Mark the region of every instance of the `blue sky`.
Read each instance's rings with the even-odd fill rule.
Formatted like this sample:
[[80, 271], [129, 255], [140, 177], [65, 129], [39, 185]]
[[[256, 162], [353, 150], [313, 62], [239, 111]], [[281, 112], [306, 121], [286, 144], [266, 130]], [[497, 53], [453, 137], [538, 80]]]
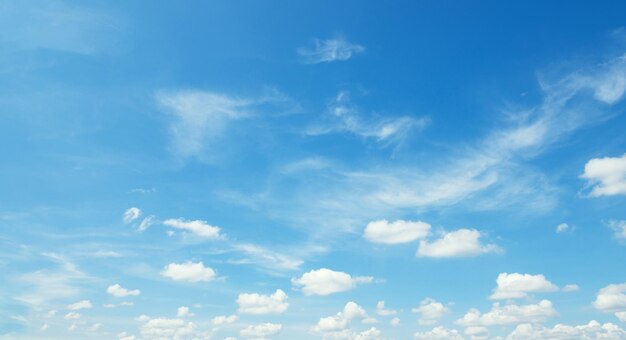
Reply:
[[626, 339], [626, 113], [626, 6], [619, 1], [591, 2], [490, 1], [445, 3], [434, 1], [380, 3], [356, 1], [265, 2], [257, 1], [120, 2], [4, 1], [0, 9], [0, 189], [0, 338], [13, 339], [594, 339]]

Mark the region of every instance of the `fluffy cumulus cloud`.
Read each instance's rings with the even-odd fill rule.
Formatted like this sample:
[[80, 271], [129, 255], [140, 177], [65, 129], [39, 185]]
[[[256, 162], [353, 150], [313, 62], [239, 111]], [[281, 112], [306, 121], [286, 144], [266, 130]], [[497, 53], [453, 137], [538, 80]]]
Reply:
[[107, 293], [116, 297], [120, 297], [135, 296], [140, 295], [140, 290], [136, 289], [131, 290], [124, 288], [119, 284], [115, 284], [110, 286], [107, 288]]
[[591, 190], [589, 195], [593, 197], [605, 196], [622, 195], [626, 194], [626, 153], [620, 157], [613, 157], [595, 158], [588, 161], [584, 167], [584, 171], [581, 177], [587, 180]]
[[421, 240], [416, 255], [419, 257], [432, 257], [437, 258], [460, 257], [474, 256], [482, 254], [501, 251], [499, 247], [493, 244], [482, 244], [480, 241], [481, 233], [474, 229], [461, 229], [445, 233], [438, 239], [431, 242], [425, 240]]
[[93, 307], [92, 303], [88, 300], [84, 300], [77, 302], [69, 305], [68, 304], [67, 309], [75, 311], [77, 310], [86, 309], [90, 309]]
[[626, 311], [626, 283], [619, 284], [611, 284], [607, 286], [600, 289], [597, 294], [593, 306], [597, 309], [603, 311], [616, 311], [614, 312]]
[[163, 224], [170, 227], [188, 232], [203, 238], [212, 239], [220, 239], [221, 237], [220, 232], [221, 228], [214, 226], [209, 225], [206, 221], [198, 220], [194, 220], [188, 221], [181, 218], [177, 219], [169, 219], [164, 221]]
[[310, 329], [314, 332], [321, 334], [324, 339], [348, 339], [352, 340], [357, 339], [378, 339], [380, 336], [380, 332], [375, 327], [363, 332], [356, 332], [349, 328], [352, 321], [359, 320], [363, 323], [370, 323], [374, 321], [361, 306], [351, 301], [346, 304], [342, 311], [332, 316], [320, 318], [317, 324]]
[[540, 274], [536, 275], [515, 273], [500, 273], [496, 279], [497, 286], [490, 297], [491, 300], [525, 298], [529, 293], [550, 292], [558, 291], [558, 287]]
[[617, 340], [626, 338], [626, 331], [615, 324], [609, 323], [601, 324], [596, 321], [591, 321], [587, 324], [574, 326], [562, 324], [558, 324], [551, 328], [549, 328], [539, 325], [526, 323], [518, 325], [510, 335], [505, 339], [510, 340], [542, 339], [559, 340], [586, 339], [596, 339]]
[[396, 315], [397, 313], [397, 311], [388, 309], [385, 308], [385, 301], [378, 301], [376, 307], [376, 313], [381, 316], [385, 316]]
[[261, 324], [253, 325], [248, 326], [240, 331], [240, 335], [245, 338], [256, 338], [261, 339], [272, 336], [276, 335], [280, 332], [282, 328], [282, 324], [266, 323]]
[[272, 295], [263, 295], [255, 293], [247, 293], [239, 294], [237, 301], [239, 307], [238, 311], [242, 314], [252, 314], [256, 315], [271, 314], [280, 314], [285, 312], [288, 308], [289, 304], [287, 302], [288, 296], [282, 289], [277, 289]]
[[368, 276], [362, 277], [354, 277], [344, 272], [335, 271], [324, 268], [313, 270], [303, 274], [300, 278], [291, 279], [294, 286], [300, 288], [305, 295], [327, 295], [350, 290], [356, 287], [357, 284], [362, 283], [369, 283], [373, 281], [373, 278]]
[[436, 323], [439, 319], [449, 312], [449, 309], [441, 303], [431, 298], [426, 298], [421, 302], [419, 307], [412, 309], [412, 312], [420, 314], [420, 317], [418, 321], [419, 325], [432, 325]]
[[344, 37], [339, 36], [333, 39], [324, 40], [316, 39], [313, 40], [314, 46], [311, 48], [299, 48], [297, 51], [305, 63], [313, 64], [337, 61], [344, 61], [350, 59], [355, 54], [364, 52], [365, 48], [361, 45], [348, 42]]
[[556, 228], [556, 233], [563, 233], [571, 230], [571, 228], [568, 224], [564, 223], [560, 223]]
[[177, 309], [177, 317], [181, 318], [185, 317], [189, 317], [194, 316], [194, 313], [191, 313], [189, 308], [185, 306], [182, 306]]
[[140, 328], [140, 332], [143, 339], [159, 340], [164, 339], [180, 340], [193, 338], [197, 338], [197, 326], [192, 322], [186, 322], [185, 320], [178, 318], [153, 318], [145, 317], [140, 320], [144, 322]]
[[217, 316], [212, 319], [211, 318], [211, 323], [215, 326], [219, 326], [236, 322], [239, 318], [237, 315], [230, 315], [228, 316], [224, 315], [220, 315], [222, 316]]
[[171, 263], [165, 266], [164, 270], [161, 273], [161, 275], [176, 281], [199, 282], [207, 282], [215, 279], [217, 274], [212, 268], [204, 266], [203, 262], [198, 262], [196, 263], [189, 261], [182, 263]]
[[399, 220], [392, 222], [382, 219], [384, 220], [371, 221], [366, 227], [364, 233], [364, 237], [372, 243], [395, 244], [408, 243], [425, 237], [429, 234], [431, 227], [429, 224], [419, 221], [411, 221]]
[[503, 306], [498, 303], [494, 303], [491, 310], [483, 314], [478, 309], [471, 309], [460, 319], [456, 320], [457, 324], [468, 327], [475, 326], [482, 326], [505, 325], [515, 324], [527, 322], [542, 322], [549, 318], [558, 315], [550, 300], [542, 300], [536, 304], [519, 305], [513, 304], [508, 304]]
[[130, 223], [139, 218], [141, 214], [141, 210], [140, 209], [135, 207], [131, 207], [124, 212], [123, 217], [123, 221], [126, 223]]
[[464, 338], [457, 330], [453, 329], [448, 329], [441, 326], [438, 326], [429, 331], [425, 332], [418, 332], [414, 334], [414, 339], [419, 340], [464, 340]]

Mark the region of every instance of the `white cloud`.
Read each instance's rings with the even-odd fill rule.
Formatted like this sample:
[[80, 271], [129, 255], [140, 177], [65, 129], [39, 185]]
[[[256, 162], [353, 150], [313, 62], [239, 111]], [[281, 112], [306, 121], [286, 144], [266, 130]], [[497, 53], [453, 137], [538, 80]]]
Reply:
[[155, 216], [151, 215], [143, 219], [139, 225], [138, 228], [139, 231], [144, 231], [148, 229], [151, 225], [155, 223]]
[[236, 322], [239, 318], [237, 315], [232, 315], [228, 316], [218, 316], [214, 317], [211, 321], [213, 325], [218, 326], [219, 326]]
[[421, 240], [416, 255], [419, 257], [433, 257], [437, 258], [474, 256], [482, 254], [500, 251], [500, 248], [493, 244], [482, 245], [480, 242], [481, 233], [474, 229], [460, 229], [455, 231], [443, 233], [441, 238], [432, 242]]
[[144, 318], [145, 323], [139, 328], [143, 339], [152, 339], [157, 340], [165, 339], [180, 340], [192, 338], [196, 335], [197, 326], [192, 322], [186, 322], [185, 320], [177, 318], [176, 319], [168, 318]]
[[623, 312], [615, 312], [616, 319], [617, 318], [622, 322], [626, 322], [626, 311], [621, 311]]
[[372, 331], [373, 327], [368, 333], [357, 333], [350, 329], [349, 328], [351, 322], [355, 320], [359, 320], [363, 323], [367, 323], [371, 319], [363, 308], [354, 302], [350, 301], [344, 307], [342, 311], [332, 316], [320, 318], [317, 324], [311, 328], [312, 331], [323, 335], [324, 339], [367, 339], [367, 336], [378, 336], [381, 334], [377, 331]]
[[618, 326], [611, 323], [601, 324], [594, 320], [584, 325], [578, 325], [574, 326], [563, 324], [558, 324], [551, 328], [547, 328], [541, 325], [526, 323], [518, 325], [512, 333], [508, 335], [507, 340], [518, 340], [535, 339], [539, 340], [543, 339], [558, 340], [585, 339], [596, 339], [617, 340], [626, 338], [626, 331], [622, 329]]
[[170, 227], [182, 230], [189, 232], [201, 237], [211, 239], [219, 239], [223, 237], [220, 234], [220, 228], [216, 226], [209, 225], [206, 221], [198, 220], [187, 221], [181, 218], [177, 219], [169, 219], [164, 221], [163, 224]]
[[556, 233], [562, 233], [571, 230], [571, 228], [568, 224], [564, 223], [560, 223], [556, 228]]
[[610, 220], [608, 224], [611, 229], [613, 229], [614, 233], [614, 237], [618, 240], [622, 241], [626, 241], [626, 220]]
[[400, 319], [397, 317], [395, 317], [390, 320], [390, 325], [394, 327], [396, 327], [400, 325]]
[[272, 336], [276, 335], [280, 332], [282, 328], [282, 324], [265, 323], [261, 323], [263, 324], [252, 325], [245, 328], [240, 331], [240, 336], [247, 338], [263, 338]]
[[81, 300], [81, 301], [71, 304], [67, 306], [67, 309], [75, 311], [78, 310], [85, 309], [89, 309], [93, 307], [92, 303], [88, 300]]
[[371, 242], [375, 243], [392, 244], [399, 244], [411, 242], [425, 237], [429, 234], [431, 227], [429, 224], [419, 221], [412, 221], [398, 220], [393, 222], [389, 222], [385, 219], [369, 222], [364, 231], [364, 237]]
[[238, 311], [242, 314], [264, 315], [265, 314], [279, 314], [283, 313], [287, 310], [289, 305], [287, 302], [288, 297], [286, 293], [280, 289], [278, 289], [271, 295], [263, 295], [255, 293], [252, 294], [248, 293], [243, 293], [239, 295], [236, 301], [239, 307]]
[[549, 281], [541, 274], [536, 275], [515, 273], [500, 273], [497, 278], [497, 286], [490, 297], [491, 300], [524, 298], [527, 297], [528, 293], [551, 292], [558, 291], [558, 287]]
[[350, 43], [342, 37], [335, 37], [337, 38], [326, 40], [314, 39], [314, 48], [299, 48], [297, 51], [305, 63], [314, 64], [326, 62], [343, 61], [350, 59], [353, 54], [365, 52], [365, 48], [361, 45]]
[[65, 319], [69, 319], [74, 320], [79, 319], [81, 316], [82, 315], [76, 312], [68, 312], [64, 317]]
[[191, 313], [189, 308], [185, 306], [182, 306], [177, 309], [177, 316], [178, 318], [189, 317], [194, 316], [194, 313]]
[[182, 263], [171, 263], [167, 265], [161, 273], [161, 275], [176, 281], [201, 282], [206, 282], [215, 279], [217, 273], [212, 268], [204, 266], [203, 262], [198, 262], [196, 263], [189, 261]]
[[126, 332], [122, 332], [117, 334], [117, 340], [136, 340], [136, 337], [133, 335], [131, 335]]
[[578, 285], [574, 284], [566, 284], [562, 289], [563, 292], [572, 292], [579, 291], [580, 289], [580, 287]]
[[457, 330], [453, 329], [449, 329], [439, 326], [434, 328], [430, 331], [424, 332], [418, 332], [414, 334], [414, 339], [425, 340], [464, 340], [464, 338]]
[[421, 302], [419, 307], [411, 309], [413, 313], [420, 313], [420, 318], [417, 322], [421, 325], [433, 325], [446, 314], [449, 312], [449, 309], [439, 302], [435, 300], [430, 298], [426, 298]]
[[622, 283], [620, 284], [611, 284], [605, 287], [601, 288], [598, 292], [596, 296], [596, 300], [593, 302], [593, 306], [597, 309], [603, 311], [626, 311], [626, 283]]
[[317, 125], [310, 127], [306, 130], [306, 134], [312, 136], [323, 135], [333, 133], [349, 133], [364, 138], [371, 138], [379, 142], [388, 143], [398, 143], [405, 139], [411, 131], [424, 129], [431, 121], [427, 118], [416, 118], [408, 116], [392, 117], [388, 117], [376, 119], [363, 119], [359, 109], [350, 102], [349, 93], [344, 91], [338, 93], [334, 100], [328, 105], [325, 124]]
[[581, 178], [588, 180], [588, 183], [592, 188], [589, 194], [592, 197], [620, 195], [626, 194], [626, 153], [620, 157], [613, 157], [595, 158], [588, 161], [585, 166]]
[[123, 215], [123, 219], [124, 223], [130, 223], [139, 218], [141, 214], [141, 210], [140, 209], [135, 207], [131, 207], [125, 211]]
[[383, 301], [378, 301], [376, 307], [376, 311], [378, 315], [383, 316], [396, 315], [398, 311], [386, 309], [385, 306], [385, 302]]
[[131, 290], [121, 287], [121, 285], [117, 284], [116, 284], [109, 286], [107, 289], [107, 293], [108, 293], [116, 297], [138, 296], [141, 292], [137, 289]]
[[498, 303], [494, 303], [490, 311], [483, 314], [476, 309], [471, 309], [465, 314], [463, 318], [457, 320], [456, 323], [467, 327], [476, 326], [482, 326], [505, 325], [527, 322], [540, 322], [544, 321], [548, 318], [556, 316], [558, 314], [549, 300], [542, 300], [536, 304], [519, 305], [513, 304], [509, 304], [502, 306]]
[[362, 283], [369, 283], [373, 281], [373, 277], [352, 277], [351, 275], [344, 272], [339, 272], [324, 268], [316, 270], [312, 270], [304, 274], [299, 278], [295, 278], [291, 280], [295, 287], [299, 287], [305, 295], [327, 295], [350, 290], [356, 287], [357, 284]]

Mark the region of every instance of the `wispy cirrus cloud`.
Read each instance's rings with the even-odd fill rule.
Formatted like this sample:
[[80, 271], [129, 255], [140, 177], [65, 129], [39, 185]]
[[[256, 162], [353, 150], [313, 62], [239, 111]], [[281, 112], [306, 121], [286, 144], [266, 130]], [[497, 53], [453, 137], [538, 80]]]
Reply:
[[314, 47], [300, 47], [297, 51], [304, 63], [312, 64], [325, 63], [336, 61], [344, 61], [350, 59], [355, 54], [365, 52], [365, 47], [361, 45], [348, 42], [343, 36], [339, 36], [332, 39], [325, 40], [315, 39], [313, 41]]

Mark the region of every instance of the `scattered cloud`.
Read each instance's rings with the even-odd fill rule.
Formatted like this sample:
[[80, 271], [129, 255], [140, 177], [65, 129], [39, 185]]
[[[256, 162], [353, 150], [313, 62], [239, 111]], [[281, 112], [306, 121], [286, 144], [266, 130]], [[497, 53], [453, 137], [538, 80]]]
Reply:
[[420, 315], [418, 322], [421, 325], [432, 325], [438, 322], [445, 314], [449, 313], [449, 309], [441, 303], [431, 298], [427, 298], [422, 300], [419, 307], [411, 309], [413, 313], [419, 313]]
[[212, 319], [211, 322], [214, 326], [219, 326], [236, 322], [239, 318], [237, 315], [232, 315], [228, 316], [222, 315], [224, 316], [217, 316]]
[[189, 261], [182, 263], [171, 263], [167, 265], [161, 273], [161, 275], [176, 281], [199, 282], [206, 282], [214, 280], [217, 274], [212, 268], [204, 266], [203, 262], [198, 262], [196, 263]]
[[221, 228], [214, 226], [209, 225], [206, 221], [198, 220], [194, 220], [188, 221], [180, 218], [178, 219], [168, 219], [163, 222], [164, 225], [177, 229], [183, 230], [191, 233], [200, 237], [211, 239], [220, 239], [224, 237], [220, 233]]
[[244, 254], [246, 258], [231, 261], [231, 263], [240, 264], [252, 264], [257, 265], [268, 271], [274, 272], [275, 271], [290, 271], [299, 270], [301, 265], [304, 263], [301, 259], [296, 258], [289, 255], [281, 254], [260, 246], [251, 244], [235, 244], [232, 248]]
[[569, 225], [565, 223], [560, 223], [556, 228], [556, 233], [563, 233], [572, 230], [572, 229]]
[[280, 332], [282, 328], [282, 324], [266, 323], [261, 323], [263, 324], [251, 325], [245, 328], [240, 331], [240, 335], [245, 338], [256, 338], [260, 339], [276, 335]]
[[67, 309], [74, 311], [80, 310], [83, 309], [90, 309], [93, 307], [92, 303], [88, 300], [81, 300], [81, 301], [71, 304], [67, 306]]
[[138, 230], [143, 232], [144, 231], [146, 230], [157, 221], [155, 221], [155, 216], [151, 215], [152, 216], [145, 217], [141, 222], [138, 227]]
[[542, 300], [535, 304], [519, 305], [514, 304], [500, 305], [500, 303], [494, 303], [491, 310], [483, 314], [476, 309], [471, 309], [465, 314], [463, 318], [456, 320], [457, 324], [468, 327], [473, 326], [482, 326], [505, 325], [516, 324], [526, 322], [542, 322], [551, 317], [555, 317], [557, 313], [553, 306], [551, 301], [547, 300]]
[[566, 284], [562, 289], [563, 292], [575, 292], [580, 290], [580, 288], [578, 285], [574, 284]]
[[[588, 161], [585, 166], [581, 178], [586, 179], [591, 189], [589, 196], [593, 197], [622, 195], [626, 195], [626, 153], [620, 157], [613, 157], [595, 158]], [[621, 94], [625, 90], [621, 89]]]
[[601, 324], [594, 320], [587, 324], [572, 326], [564, 324], [558, 324], [551, 328], [536, 324], [526, 323], [518, 325], [506, 339], [508, 340], [543, 339], [563, 340], [574, 339], [621, 339], [626, 338], [626, 331], [615, 324], [609, 323]]
[[626, 283], [619, 284], [611, 284], [599, 290], [596, 296], [596, 299], [593, 303], [593, 305], [596, 309], [607, 312], [612, 311], [626, 311]]
[[376, 313], [381, 316], [385, 316], [396, 315], [397, 313], [397, 311], [388, 309], [385, 308], [385, 301], [378, 301], [376, 307]]
[[453, 329], [448, 329], [442, 326], [434, 327], [431, 331], [423, 332], [416, 332], [414, 335], [414, 339], [418, 340], [464, 340], [464, 338], [457, 330]]
[[76, 312], [68, 312], [64, 317], [65, 319], [72, 320], [80, 319], [82, 315]]
[[193, 338], [197, 337], [197, 326], [192, 322], [186, 322], [185, 320], [178, 318], [150, 318], [148, 317], [141, 320], [145, 322], [140, 326], [140, 332], [143, 339], [149, 339], [153, 340], [162, 339], [172, 339], [179, 340]]
[[416, 255], [419, 257], [432, 257], [437, 258], [460, 257], [476, 256], [482, 254], [501, 251], [499, 247], [493, 244], [482, 245], [479, 239], [483, 236], [480, 232], [474, 229], [460, 229], [452, 232], [444, 232], [439, 239], [432, 242], [421, 240]]
[[335, 38], [326, 40], [314, 39], [314, 48], [300, 48], [296, 51], [302, 58], [304, 62], [309, 64], [326, 63], [336, 61], [344, 61], [350, 59], [355, 54], [361, 53], [365, 51], [365, 48], [361, 45], [348, 42], [344, 37], [339, 36]]
[[139, 218], [141, 214], [141, 210], [140, 209], [135, 207], [131, 207], [124, 212], [123, 217], [123, 222], [127, 224], [132, 222], [138, 218]]
[[189, 308], [185, 306], [182, 306], [177, 309], [177, 317], [180, 318], [189, 317], [194, 316], [194, 313], [191, 313]]
[[526, 298], [528, 293], [551, 292], [559, 291], [559, 289], [556, 285], [549, 281], [541, 274], [536, 275], [515, 273], [500, 273], [497, 278], [497, 286], [490, 297], [493, 300]]
[[107, 293], [116, 297], [138, 296], [141, 292], [137, 289], [131, 290], [124, 288], [119, 284], [115, 284], [110, 286], [107, 288]]
[[430, 232], [431, 227], [429, 224], [419, 221], [411, 221], [399, 220], [392, 222], [382, 219], [368, 223], [364, 232], [364, 237], [371, 242], [375, 243], [392, 244], [398, 244], [407, 243], [426, 237]]
[[327, 113], [324, 117], [328, 120], [325, 124], [312, 126], [306, 130], [306, 134], [312, 136], [323, 135], [333, 133], [348, 133], [363, 138], [370, 138], [382, 143], [393, 144], [397, 144], [401, 142], [413, 131], [420, 131], [426, 127], [430, 122], [430, 118], [416, 118], [407, 116], [373, 119], [363, 119], [359, 109], [351, 103], [348, 92], [340, 92], [328, 106]]
[[312, 327], [312, 331], [321, 334], [326, 338], [341, 338], [352, 339], [357, 335], [349, 329], [350, 323], [355, 320], [367, 321], [370, 318], [364, 309], [354, 302], [350, 301], [344, 307], [342, 311], [332, 316], [319, 318], [318, 324]]
[[312, 270], [304, 274], [299, 278], [292, 279], [292, 282], [295, 287], [300, 288], [305, 295], [327, 295], [335, 293], [347, 291], [355, 288], [357, 284], [364, 283], [371, 283], [374, 279], [371, 277], [354, 277], [344, 272], [339, 272], [324, 268], [316, 270]]
[[272, 295], [263, 295], [255, 293], [243, 293], [239, 295], [236, 301], [239, 307], [238, 312], [242, 314], [262, 315], [269, 314], [282, 314], [287, 310], [289, 305], [287, 302], [288, 296], [284, 291], [277, 289]]

